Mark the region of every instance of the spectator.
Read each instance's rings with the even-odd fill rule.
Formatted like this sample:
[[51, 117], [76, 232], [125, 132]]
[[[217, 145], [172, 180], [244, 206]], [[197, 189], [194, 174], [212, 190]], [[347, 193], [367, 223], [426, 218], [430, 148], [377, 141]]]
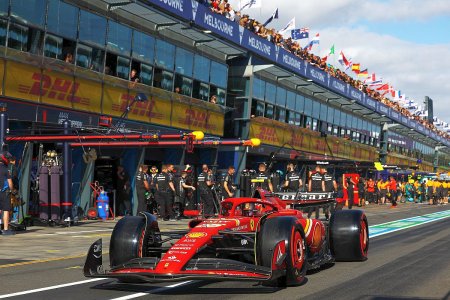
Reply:
[[136, 69], [132, 69], [130, 73], [130, 81], [138, 83], [139, 81], [140, 83], [140, 80]]
[[67, 53], [64, 60], [67, 64], [68, 63], [73, 64], [73, 54], [71, 53]]
[[215, 104], [217, 104], [217, 96], [216, 95], [212, 95], [210, 98], [210, 103]]

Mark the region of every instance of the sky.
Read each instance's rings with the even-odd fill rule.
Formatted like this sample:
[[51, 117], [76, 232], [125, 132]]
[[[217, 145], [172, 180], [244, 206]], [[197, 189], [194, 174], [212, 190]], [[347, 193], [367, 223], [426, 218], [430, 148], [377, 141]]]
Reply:
[[[311, 39], [316, 33], [320, 33], [320, 44], [314, 46], [312, 52], [322, 57], [327, 55], [332, 45], [335, 45], [335, 57], [331, 56], [327, 62], [343, 69], [337, 61], [340, 51], [354, 62], [361, 64], [361, 71], [367, 67], [369, 74], [375, 73], [377, 78], [381, 78], [403, 94], [423, 106], [425, 95], [434, 100], [434, 115], [445, 122], [450, 123], [450, 0], [317, 0], [262, 0], [262, 7], [243, 10], [247, 14], [262, 22], [269, 18], [275, 10], [279, 8], [279, 18], [268, 26], [280, 30], [295, 16], [296, 28], [309, 27]], [[235, 9], [239, 8], [239, 0], [229, 0]], [[299, 42], [303, 46], [308, 42], [305, 38]]]

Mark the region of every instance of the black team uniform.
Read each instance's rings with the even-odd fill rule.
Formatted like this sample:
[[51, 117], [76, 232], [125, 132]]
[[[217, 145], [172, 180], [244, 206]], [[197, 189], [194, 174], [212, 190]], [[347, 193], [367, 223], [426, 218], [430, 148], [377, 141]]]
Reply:
[[228, 173], [227, 174], [224, 179], [222, 183], [222, 194], [224, 199], [230, 198], [230, 197], [225, 189], [225, 183], [227, 183], [227, 186], [230, 192], [232, 192], [234, 195], [235, 189], [233, 185], [233, 175], [232, 175]]
[[[198, 186], [200, 193], [200, 202], [202, 203], [203, 207], [203, 213], [205, 217], [209, 217], [214, 216], [214, 204], [213, 202], [214, 200], [211, 188], [213, 179], [211, 174], [208, 174], [208, 172], [201, 172], [197, 179], [198, 185]], [[211, 184], [209, 186], [207, 185], [208, 180]]]
[[261, 172], [257, 173], [254, 179], [258, 181], [259, 182], [254, 182], [254, 188], [260, 188], [270, 192], [269, 184], [270, 178], [268, 172], [264, 171], [265, 172]]
[[172, 191], [169, 182], [172, 182], [171, 177], [167, 172], [162, 172], [158, 174], [156, 179], [157, 183], [157, 188], [155, 198], [160, 207], [160, 215], [165, 221], [169, 220], [172, 216]]
[[136, 181], [137, 203], [137, 213], [141, 212], [142, 211], [146, 211], [147, 207], [146, 194], [147, 190], [144, 182], [148, 182], [148, 174], [143, 171], [139, 171], [136, 176]]
[[[323, 192], [323, 185], [324, 179], [322, 174], [320, 174], [320, 172], [315, 171], [311, 176], [311, 192]], [[310, 218], [312, 214], [313, 211], [315, 211], [315, 218], [318, 219], [320, 214], [319, 207], [315, 207], [317, 208], [311, 208], [308, 213], [308, 218]]]
[[299, 190], [300, 186], [300, 181], [299, 183], [300, 177], [300, 176], [297, 172], [293, 171], [290, 171], [286, 174], [285, 178], [285, 182], [288, 181], [287, 191], [290, 192], [296, 192]]

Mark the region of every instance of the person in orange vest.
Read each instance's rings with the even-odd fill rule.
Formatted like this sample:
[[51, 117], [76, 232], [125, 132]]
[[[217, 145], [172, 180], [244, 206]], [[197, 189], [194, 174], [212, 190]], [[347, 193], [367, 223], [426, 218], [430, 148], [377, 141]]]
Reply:
[[366, 197], [368, 202], [371, 204], [375, 202], [375, 182], [371, 177], [367, 182], [366, 193]]
[[397, 183], [393, 176], [390, 176], [390, 180], [387, 186], [387, 190], [390, 195], [390, 201], [392, 205], [391, 208], [393, 208], [397, 207]]

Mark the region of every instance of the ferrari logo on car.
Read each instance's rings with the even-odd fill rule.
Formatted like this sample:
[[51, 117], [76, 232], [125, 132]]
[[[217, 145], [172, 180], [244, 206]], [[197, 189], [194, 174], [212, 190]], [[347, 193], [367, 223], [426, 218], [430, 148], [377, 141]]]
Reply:
[[206, 237], [207, 235], [207, 233], [201, 232], [191, 232], [186, 235], [187, 238], [199, 238]]
[[250, 221], [250, 228], [253, 232], [254, 228], [254, 221], [252, 218]]

